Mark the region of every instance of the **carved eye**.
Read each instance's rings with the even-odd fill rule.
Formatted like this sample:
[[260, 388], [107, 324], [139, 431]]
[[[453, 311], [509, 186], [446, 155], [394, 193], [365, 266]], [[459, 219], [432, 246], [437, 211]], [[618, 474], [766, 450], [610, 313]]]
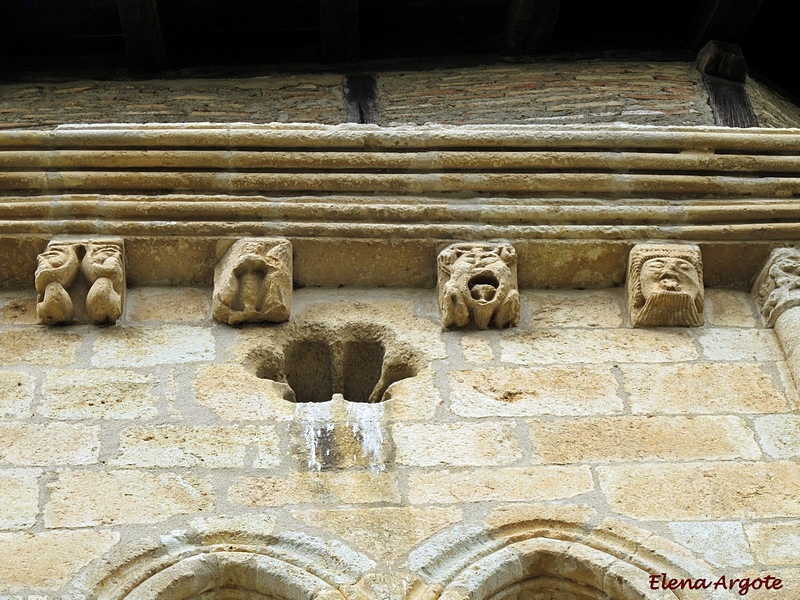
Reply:
[[689, 264], [685, 263], [681, 265], [681, 269], [687, 272], [691, 272], [693, 269], [693, 267]]
[[654, 268], [663, 268], [665, 263], [661, 260], [655, 260], [655, 259], [650, 261], [650, 266]]

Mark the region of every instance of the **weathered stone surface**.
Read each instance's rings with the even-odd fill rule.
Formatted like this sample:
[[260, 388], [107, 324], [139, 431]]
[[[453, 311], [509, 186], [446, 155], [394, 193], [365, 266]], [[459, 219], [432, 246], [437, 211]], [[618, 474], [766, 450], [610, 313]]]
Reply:
[[152, 392], [157, 383], [153, 376], [125, 370], [104, 370], [98, 369], [80, 370], [50, 370], [46, 375], [42, 388], [43, 401], [37, 412], [48, 418], [71, 420], [84, 419], [148, 419], [157, 416], [156, 399]]
[[93, 346], [94, 352], [92, 363], [95, 367], [114, 368], [149, 367], [166, 364], [184, 363], [213, 360], [215, 355], [214, 340], [210, 329], [181, 325], [166, 325], [155, 328], [147, 328], [139, 326], [119, 327], [103, 330]]
[[190, 522], [192, 528], [208, 538], [217, 537], [223, 543], [233, 533], [240, 539], [248, 535], [252, 537], [270, 535], [275, 529], [277, 522], [276, 514], [263, 514], [259, 513], [234, 516], [222, 515], [210, 517], [202, 517], [194, 519]]
[[706, 289], [706, 304], [705, 313], [708, 324], [717, 327], [742, 327], [751, 328], [756, 327], [758, 323], [755, 317], [756, 311], [752, 297], [744, 292], [718, 289]]
[[[2, 469], [0, 473], [0, 529], [17, 529], [29, 527], [35, 523], [39, 510], [39, 497], [38, 478], [41, 474], [41, 469]], [[0, 565], [2, 563], [4, 551], [0, 556]], [[0, 589], [2, 589], [2, 579], [0, 579]]]
[[592, 491], [594, 487], [590, 470], [585, 466], [540, 466], [529, 468], [512, 468], [448, 471], [413, 472], [409, 474], [408, 486], [409, 490], [409, 501], [413, 504], [439, 503], [450, 504], [465, 502], [508, 501], [513, 502], [548, 501], [572, 497]]
[[433, 418], [438, 407], [442, 402], [442, 398], [433, 381], [433, 375], [430, 369], [423, 369], [417, 376], [404, 379], [393, 384], [388, 388], [384, 404], [388, 421], [417, 420], [429, 420]]
[[93, 560], [103, 555], [119, 542], [120, 536], [119, 532], [105, 531], [80, 530], [72, 531], [39, 532], [35, 534], [18, 532], [14, 533], [0, 533], [0, 546], [4, 549], [0, 556], [0, 591], [46, 590], [60, 588], [73, 578], [77, 571]]
[[280, 322], [288, 319], [291, 312], [292, 282], [292, 247], [288, 239], [246, 238], [235, 241], [220, 260], [215, 269], [212, 301], [214, 320], [234, 325], [245, 322]]
[[784, 358], [774, 332], [770, 330], [744, 329], [727, 329], [717, 328], [702, 331], [699, 336], [699, 341], [706, 359], [718, 361], [778, 361]]
[[301, 472], [282, 477], [261, 478], [257, 477], [248, 477], [233, 485], [229, 491], [229, 501], [234, 504], [240, 504], [250, 506], [277, 506], [293, 504], [358, 504], [378, 502], [399, 502], [400, 498], [396, 480], [393, 475], [383, 472], [361, 471], [337, 472]]
[[213, 508], [213, 494], [210, 481], [193, 475], [157, 474], [132, 470], [110, 471], [66, 471], [58, 475], [57, 479], [48, 485], [50, 492], [50, 499], [44, 509], [46, 527], [85, 527], [101, 525], [136, 523], [157, 523], [177, 514], [193, 513]]
[[800, 521], [788, 521], [790, 522], [749, 524], [746, 528], [747, 537], [758, 561], [763, 564], [774, 565], [787, 565], [791, 566], [800, 565]]
[[482, 364], [483, 363], [490, 363], [494, 361], [494, 355], [490, 339], [478, 337], [471, 334], [461, 338], [462, 353], [466, 361]]
[[73, 364], [76, 359], [78, 349], [83, 340], [83, 335], [67, 329], [60, 329], [50, 330], [25, 328], [4, 331], [0, 339], [0, 353], [6, 366], [12, 366], [22, 364], [32, 364], [50, 367], [65, 366]]
[[558, 415], [583, 415], [620, 413], [623, 409], [623, 401], [617, 394], [617, 382], [610, 368], [605, 367], [577, 366], [551, 366], [545, 367], [506, 369], [501, 368], [450, 372], [451, 410], [461, 416], [468, 417]]
[[395, 462], [402, 465], [419, 466], [481, 466], [513, 464], [522, 458], [522, 453], [511, 425], [497, 422], [483, 422], [479, 423], [399, 423], [392, 426], [392, 436], [396, 449]]
[[[441, 327], [433, 320], [417, 316], [413, 301], [398, 300], [398, 293], [389, 291], [380, 294], [370, 289], [370, 297], [365, 297], [365, 291], [338, 290], [327, 295], [331, 299], [320, 303], [318, 294], [311, 295], [311, 299], [300, 290], [293, 294], [294, 312], [291, 322], [318, 326], [323, 329], [340, 330], [354, 324], [368, 324], [387, 329], [394, 337], [396, 341], [414, 347], [431, 360], [447, 358], [447, 353], [442, 337]], [[243, 359], [255, 348], [263, 344], [272, 331], [257, 327], [251, 327], [241, 330], [234, 352]], [[291, 328], [292, 323], [281, 327]]]
[[[155, 427], [135, 427], [125, 430], [119, 438], [119, 456], [111, 463], [118, 466], [153, 467], [195, 467], [218, 468], [268, 468], [280, 464], [277, 435], [272, 427], [219, 427], [203, 426], [195, 427], [164, 425]], [[254, 465], [246, 464], [245, 459], [249, 448], [255, 448], [256, 456]]]
[[501, 341], [501, 361], [524, 365], [564, 363], [652, 363], [686, 361], [698, 359], [692, 336], [686, 331], [642, 330], [594, 330], [572, 329], [568, 330], [534, 330], [530, 332], [510, 334]]
[[762, 456], [751, 431], [742, 418], [730, 416], [712, 417], [699, 416], [694, 418], [678, 417], [613, 417], [574, 420], [532, 421], [531, 428], [534, 456], [546, 463], [573, 463], [647, 460], [651, 461], [689, 459], [721, 460], [738, 458], [757, 459]]
[[211, 290], [207, 288], [194, 288], [188, 287], [172, 288], [147, 287], [128, 289], [128, 302], [131, 307], [130, 318], [132, 322], [139, 323], [147, 321], [164, 322], [199, 322], [206, 321], [210, 318]]
[[390, 564], [402, 559], [418, 544], [440, 530], [461, 521], [463, 517], [461, 509], [455, 508], [441, 508], [388, 507], [380, 508], [319, 511], [319, 510], [292, 512], [293, 516], [309, 525], [331, 531], [354, 547], [371, 557]]
[[221, 364], [199, 367], [194, 383], [195, 396], [198, 402], [217, 413], [224, 421], [249, 421], [272, 420], [285, 421], [291, 419], [294, 413], [295, 404], [284, 399], [287, 386], [278, 384], [270, 380], [257, 377], [254, 373], [237, 364]]
[[637, 244], [631, 251], [629, 257], [627, 283], [628, 309], [632, 327], [691, 326], [702, 326], [704, 319], [704, 291], [702, 258], [699, 246], [678, 244]]
[[623, 387], [629, 395], [633, 412], [646, 414], [659, 413], [671, 414], [690, 413], [762, 413], [788, 411], [787, 397], [775, 386], [773, 379], [756, 364], [741, 363], [737, 364], [715, 363], [701, 364], [688, 364], [666, 365], [655, 367], [623, 366]]
[[497, 528], [508, 525], [512, 527], [521, 523], [530, 522], [542, 522], [553, 521], [562, 524], [567, 523], [586, 526], [597, 518], [597, 510], [587, 505], [562, 505], [539, 503], [541, 504], [514, 504], [502, 506], [491, 510], [486, 519], [487, 525], [493, 528]]
[[565, 290], [557, 292], [523, 292], [522, 297], [524, 304], [532, 315], [532, 325], [536, 328], [550, 329], [559, 327], [604, 328], [622, 327], [623, 321], [622, 295], [614, 291], [599, 290], [595, 291], [581, 291]]
[[754, 420], [756, 430], [762, 447], [769, 456], [776, 459], [800, 459], [800, 415], [791, 414], [783, 415], [770, 415], [758, 417]]
[[0, 423], [0, 461], [20, 466], [75, 465], [93, 464], [97, 462], [100, 443], [99, 438], [100, 428], [96, 426], [75, 425], [62, 423], [39, 424], [14, 422], [16, 423]]
[[676, 542], [700, 554], [706, 560], [716, 567], [741, 567], [750, 565], [754, 563], [741, 523], [728, 521], [721, 522], [686, 522], [670, 523], [669, 527]]
[[305, 464], [316, 470], [333, 468], [344, 469], [356, 466], [381, 470], [389, 460], [391, 445], [385, 425], [385, 403], [348, 402], [339, 394], [334, 394], [332, 401], [297, 403], [294, 419], [289, 428], [292, 450], [298, 464]]
[[601, 488], [613, 510], [629, 517], [647, 520], [702, 519], [750, 519], [800, 516], [800, 463], [774, 462], [770, 463], [752, 462], [747, 463], [715, 462], [717, 463], [657, 464], [597, 468]]
[[0, 371], [0, 418], [28, 418], [31, 414], [31, 406], [33, 399], [35, 381], [29, 374], [19, 371]]
[[38, 317], [36, 314], [36, 296], [30, 297], [25, 292], [18, 292], [14, 297], [4, 301], [0, 301], [0, 323], [15, 325], [31, 325], [38, 322]]
[[451, 244], [438, 255], [438, 295], [443, 327], [463, 327], [471, 323], [479, 329], [487, 329], [490, 324], [502, 328], [516, 325], [520, 318], [520, 299], [517, 281], [517, 253], [510, 243], [465, 243]]

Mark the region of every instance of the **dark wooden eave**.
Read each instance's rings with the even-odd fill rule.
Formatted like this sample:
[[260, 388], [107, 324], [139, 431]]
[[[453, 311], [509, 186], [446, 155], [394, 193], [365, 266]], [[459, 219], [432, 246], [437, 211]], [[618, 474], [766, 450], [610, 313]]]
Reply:
[[167, 65], [167, 59], [163, 41], [156, 0], [116, 0], [129, 63], [132, 70], [139, 71], [154, 71], [163, 70]]

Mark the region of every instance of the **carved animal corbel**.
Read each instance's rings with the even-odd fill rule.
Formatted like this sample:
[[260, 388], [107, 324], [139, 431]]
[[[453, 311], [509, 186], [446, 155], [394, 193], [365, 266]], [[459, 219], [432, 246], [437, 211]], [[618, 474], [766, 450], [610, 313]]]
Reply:
[[463, 327], [472, 322], [479, 329], [486, 329], [491, 325], [501, 328], [517, 325], [520, 317], [520, 301], [517, 279], [517, 256], [512, 244], [504, 243], [459, 243], [448, 246], [438, 255], [438, 295], [443, 327]]

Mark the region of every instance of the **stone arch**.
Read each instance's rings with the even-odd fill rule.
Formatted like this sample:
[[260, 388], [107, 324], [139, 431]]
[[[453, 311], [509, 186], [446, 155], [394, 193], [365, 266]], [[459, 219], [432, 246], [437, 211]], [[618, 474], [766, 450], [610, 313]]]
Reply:
[[375, 567], [375, 563], [337, 541], [327, 541], [296, 532], [283, 533], [277, 536], [263, 535], [239, 529], [228, 531], [199, 531], [190, 529], [140, 541], [114, 550], [108, 557], [89, 566], [73, 581], [66, 597], [72, 600], [347, 600], [358, 581]]
[[694, 600], [731, 597], [708, 590], [679, 589], [675, 590], [650, 589], [650, 575], [665, 573], [671, 578], [715, 581], [717, 577], [706, 564], [684, 548], [648, 532], [628, 525], [588, 527], [572, 523], [548, 521], [526, 521], [497, 527], [459, 526], [436, 536], [411, 553], [409, 566], [418, 578], [418, 583], [408, 600]]

